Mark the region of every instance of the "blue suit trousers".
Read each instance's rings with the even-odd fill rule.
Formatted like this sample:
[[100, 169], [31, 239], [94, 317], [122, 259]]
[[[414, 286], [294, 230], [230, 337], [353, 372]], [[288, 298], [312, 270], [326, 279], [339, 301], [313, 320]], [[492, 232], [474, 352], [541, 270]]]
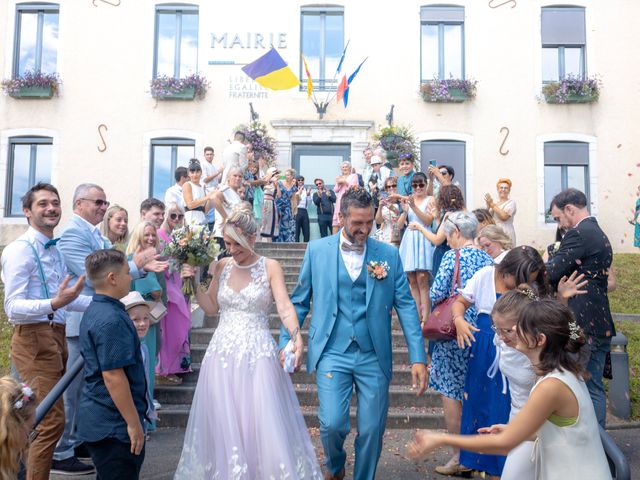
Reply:
[[362, 352], [354, 341], [346, 352], [324, 351], [318, 363], [316, 376], [319, 400], [320, 435], [324, 450], [326, 468], [334, 475], [343, 469], [346, 461], [346, 453], [343, 447], [345, 439], [350, 430], [350, 405], [354, 384], [357, 397], [357, 436], [355, 440], [355, 459], [354, 480], [374, 480], [381, 449], [388, 409], [388, 398], [389, 380], [380, 367], [375, 351]]

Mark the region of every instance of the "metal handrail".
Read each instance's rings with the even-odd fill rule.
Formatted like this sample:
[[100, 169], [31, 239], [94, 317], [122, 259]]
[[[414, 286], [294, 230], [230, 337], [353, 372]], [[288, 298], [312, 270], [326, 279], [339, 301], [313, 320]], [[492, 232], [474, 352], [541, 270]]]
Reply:
[[611, 469], [613, 478], [616, 480], [630, 480], [631, 478], [629, 462], [623, 453], [609, 434], [600, 425], [599, 428], [601, 441]]
[[34, 430], [42, 420], [78, 374], [82, 371], [84, 364], [84, 357], [79, 357], [54, 386], [36, 408], [36, 416], [33, 428]]

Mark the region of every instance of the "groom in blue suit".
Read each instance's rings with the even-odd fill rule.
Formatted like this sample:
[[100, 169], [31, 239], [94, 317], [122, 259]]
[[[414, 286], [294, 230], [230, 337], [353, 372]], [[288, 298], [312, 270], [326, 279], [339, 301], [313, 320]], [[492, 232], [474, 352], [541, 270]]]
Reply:
[[[306, 251], [298, 283], [291, 296], [301, 327], [310, 309], [313, 296], [313, 309], [309, 333], [307, 368], [310, 373], [316, 370], [319, 401], [320, 432], [324, 450], [327, 480], [344, 478], [346, 454], [342, 446], [350, 428], [350, 402], [354, 384], [357, 395], [357, 436], [355, 442], [356, 458], [353, 476], [357, 480], [374, 479], [382, 444], [388, 408], [388, 391], [392, 373], [391, 311], [395, 307], [407, 342], [414, 386], [419, 396], [425, 391], [427, 379], [426, 357], [419, 319], [397, 248], [369, 238], [374, 218], [372, 198], [363, 188], [356, 188], [345, 192], [339, 212], [344, 228], [337, 234], [311, 242]], [[283, 328], [281, 332], [280, 349], [285, 347], [290, 334]], [[380, 265], [376, 272], [372, 270], [376, 262]]]

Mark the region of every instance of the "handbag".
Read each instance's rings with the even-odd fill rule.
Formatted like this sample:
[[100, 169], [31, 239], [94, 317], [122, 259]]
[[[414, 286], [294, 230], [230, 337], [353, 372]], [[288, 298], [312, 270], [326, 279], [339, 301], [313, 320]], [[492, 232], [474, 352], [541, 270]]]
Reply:
[[457, 297], [456, 289], [460, 287], [460, 253], [456, 248], [456, 258], [450, 296], [434, 308], [426, 321], [422, 326], [422, 333], [424, 337], [430, 340], [450, 340], [456, 338], [456, 329], [452, 311], [452, 307]]

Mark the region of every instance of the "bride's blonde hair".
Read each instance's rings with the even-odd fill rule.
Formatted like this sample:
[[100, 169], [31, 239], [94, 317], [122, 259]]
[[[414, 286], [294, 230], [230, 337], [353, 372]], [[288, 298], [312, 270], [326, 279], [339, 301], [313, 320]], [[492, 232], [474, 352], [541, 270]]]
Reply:
[[224, 227], [223, 232], [237, 242], [244, 248], [253, 251], [253, 247], [249, 244], [248, 237], [256, 237], [258, 228], [251, 203], [245, 202], [239, 202], [233, 209]]

